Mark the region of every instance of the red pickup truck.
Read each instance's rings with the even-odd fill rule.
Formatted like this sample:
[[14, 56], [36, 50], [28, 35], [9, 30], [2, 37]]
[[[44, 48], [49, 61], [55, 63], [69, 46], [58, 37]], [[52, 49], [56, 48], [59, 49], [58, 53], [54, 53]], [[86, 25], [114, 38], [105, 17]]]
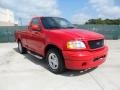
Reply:
[[80, 70], [97, 67], [98, 66], [102, 64], [106, 59], [108, 48], [104, 43], [104, 36], [100, 34], [86, 30], [80, 29], [75, 28], [70, 22], [63, 18], [57, 17], [37, 17], [33, 18], [28, 26], [26, 31], [19, 31], [15, 33], [16, 40], [18, 44], [18, 49], [21, 54], [26, 53], [27, 53], [28, 50], [46, 58], [42, 60], [47, 60], [47, 64], [49, 68], [50, 71], [57, 74], [60, 73], [62, 73], [65, 69]]

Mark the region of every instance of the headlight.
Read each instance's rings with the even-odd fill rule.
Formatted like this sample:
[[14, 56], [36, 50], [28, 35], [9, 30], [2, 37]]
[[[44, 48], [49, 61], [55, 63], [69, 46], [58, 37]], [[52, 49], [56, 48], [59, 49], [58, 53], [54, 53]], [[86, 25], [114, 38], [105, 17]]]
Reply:
[[70, 41], [68, 42], [67, 43], [67, 48], [70, 49], [85, 49], [86, 47], [84, 43], [85, 42], [79, 41]]

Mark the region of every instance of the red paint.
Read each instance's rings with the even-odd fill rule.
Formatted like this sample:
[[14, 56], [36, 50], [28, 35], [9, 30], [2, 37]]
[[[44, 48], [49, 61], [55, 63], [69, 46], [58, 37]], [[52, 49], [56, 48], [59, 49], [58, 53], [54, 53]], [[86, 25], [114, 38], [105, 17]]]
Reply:
[[[38, 18], [39, 20], [40, 26], [40, 30], [36, 30], [39, 27], [35, 26], [32, 27], [32, 28], [36, 29], [34, 30], [31, 29], [31, 21], [30, 23], [27, 30], [25, 31], [20, 31], [16, 32], [15, 37], [16, 35], [16, 41], [21, 40], [23, 46], [30, 50], [35, 52], [43, 56], [45, 56], [45, 49], [49, 44], [54, 45], [59, 48], [62, 52], [64, 59], [66, 68], [71, 69], [77, 70], [81, 69], [85, 69], [95, 67], [103, 63], [106, 59], [107, 54], [108, 50], [108, 47], [104, 45], [103, 47], [98, 48], [94, 49], [90, 49], [90, 46], [88, 45], [88, 41], [93, 40], [105, 39], [104, 38], [104, 36], [100, 34], [93, 32], [81, 29], [74, 29], [76, 28], [70, 29], [59, 29], [49, 30], [45, 29], [41, 21], [41, 18], [43, 17], [36, 17], [32, 19]], [[84, 49], [68, 49], [66, 46], [67, 42], [73, 40], [82, 40], [85, 44], [86, 48]], [[92, 61], [96, 58], [97, 58], [99, 59], [95, 61]], [[101, 56], [106, 56], [104, 57]], [[103, 57], [101, 58], [98, 57]]]

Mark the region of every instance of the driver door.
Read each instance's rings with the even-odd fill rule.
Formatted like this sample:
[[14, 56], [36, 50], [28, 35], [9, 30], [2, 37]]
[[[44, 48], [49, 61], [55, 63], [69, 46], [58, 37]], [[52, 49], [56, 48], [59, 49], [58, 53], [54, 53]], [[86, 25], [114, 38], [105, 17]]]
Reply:
[[35, 52], [40, 53], [38, 54], [42, 54], [43, 49], [42, 49], [44, 42], [44, 33], [42, 31], [40, 23], [40, 19], [38, 18], [34, 18], [31, 24], [32, 27], [32, 25], [36, 25], [40, 28], [37, 30], [31, 30], [32, 35], [31, 44], [33, 45], [31, 45]]

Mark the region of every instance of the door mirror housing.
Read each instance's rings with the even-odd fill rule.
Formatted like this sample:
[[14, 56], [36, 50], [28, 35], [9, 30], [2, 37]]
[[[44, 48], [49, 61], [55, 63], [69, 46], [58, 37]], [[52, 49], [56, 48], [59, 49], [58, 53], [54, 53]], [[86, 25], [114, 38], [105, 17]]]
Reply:
[[41, 30], [40, 29], [38, 25], [37, 25], [32, 25], [31, 29], [35, 31]]

